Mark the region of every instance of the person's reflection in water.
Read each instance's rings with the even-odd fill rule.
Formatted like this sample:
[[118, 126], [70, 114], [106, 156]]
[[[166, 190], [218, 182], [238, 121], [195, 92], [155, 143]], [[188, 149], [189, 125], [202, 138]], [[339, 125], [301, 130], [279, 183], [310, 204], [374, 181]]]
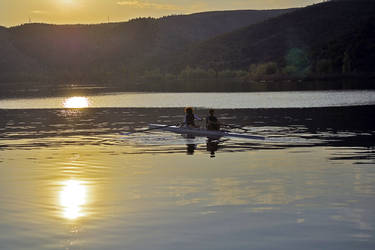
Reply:
[[189, 155], [193, 155], [195, 151], [197, 145], [195, 144], [187, 144], [187, 154]]
[[[189, 155], [193, 155], [197, 146], [197, 145], [193, 143], [188, 143], [186, 144], [187, 148], [187, 154]], [[192, 142], [195, 138], [196, 137], [190, 134], [188, 134], [187, 136], [186, 134], [186, 139], [188, 140], [192, 140], [190, 141]]]
[[218, 150], [219, 146], [219, 140], [208, 138], [207, 142], [206, 146], [207, 144], [207, 151], [210, 152], [210, 157], [213, 158], [215, 157], [215, 152]]

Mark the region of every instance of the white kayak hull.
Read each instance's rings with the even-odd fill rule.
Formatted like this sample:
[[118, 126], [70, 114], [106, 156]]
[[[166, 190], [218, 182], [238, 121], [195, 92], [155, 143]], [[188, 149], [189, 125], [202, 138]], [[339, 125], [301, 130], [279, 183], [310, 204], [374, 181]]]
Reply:
[[265, 140], [265, 137], [244, 134], [234, 133], [223, 131], [209, 130], [197, 128], [185, 127], [175, 126], [171, 126], [159, 124], [149, 124], [149, 128], [152, 129], [158, 129], [162, 130], [176, 133], [181, 134], [186, 134], [196, 136], [200, 136], [212, 138], [228, 137], [239, 138], [247, 139], [260, 140]]

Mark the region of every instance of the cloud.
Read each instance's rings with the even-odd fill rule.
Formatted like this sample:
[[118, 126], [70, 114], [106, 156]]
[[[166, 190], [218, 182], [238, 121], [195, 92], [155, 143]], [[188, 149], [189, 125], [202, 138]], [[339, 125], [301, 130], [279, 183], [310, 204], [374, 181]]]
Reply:
[[168, 4], [163, 4], [150, 2], [134, 0], [123, 0], [125, 1], [121, 1], [117, 2], [118, 5], [127, 6], [135, 8], [148, 8], [162, 10], [181, 10], [182, 8], [176, 5]]

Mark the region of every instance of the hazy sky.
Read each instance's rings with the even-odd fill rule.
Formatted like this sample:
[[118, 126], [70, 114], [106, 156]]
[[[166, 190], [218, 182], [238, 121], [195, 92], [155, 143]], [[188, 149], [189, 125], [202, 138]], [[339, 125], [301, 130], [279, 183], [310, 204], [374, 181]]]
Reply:
[[323, 1], [321, 0], [174, 0], [77, 0], [0, 0], [0, 26], [12, 26], [27, 22], [31, 19], [32, 22], [56, 23], [98, 23], [107, 22], [109, 17], [110, 21], [125, 21], [132, 18], [149, 16], [156, 17], [173, 14], [181, 14], [215, 10], [244, 9], [267, 9], [297, 7], [304, 6]]

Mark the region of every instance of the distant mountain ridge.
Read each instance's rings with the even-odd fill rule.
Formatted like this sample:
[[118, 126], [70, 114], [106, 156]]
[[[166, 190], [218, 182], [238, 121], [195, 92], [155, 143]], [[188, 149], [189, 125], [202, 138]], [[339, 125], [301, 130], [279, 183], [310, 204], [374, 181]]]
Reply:
[[52, 71], [60, 74], [65, 71], [84, 73], [94, 68], [100, 71], [104, 70], [121, 71], [127, 67], [127, 71], [140, 72], [152, 62], [152, 58], [159, 58], [168, 53], [182, 49], [189, 44], [200, 41], [252, 24], [292, 11], [292, 9], [285, 10], [267, 10], [263, 11], [251, 10], [209, 12], [185, 15], [170, 16], [158, 19], [148, 18], [133, 19], [128, 22], [91, 25], [61, 25], [39, 24], [26, 24], [9, 28], [0, 28], [0, 55], [3, 59], [0, 63], [0, 73], [10, 75], [12, 70], [14, 74], [40, 71], [40, 75]]
[[[323, 51], [318, 51], [328, 47], [330, 43], [338, 43], [338, 40], [343, 39], [350, 40], [348, 37], [358, 34], [359, 30], [367, 29], [367, 33], [362, 33], [362, 37], [357, 39], [370, 39], [373, 37], [375, 30], [371, 30], [375, 22], [375, 1], [349, 1], [335, 1], [309, 6], [281, 16], [213, 38], [196, 45], [191, 48], [183, 56], [184, 60], [180, 62], [180, 67], [189, 66], [208, 68], [216, 64], [225, 69], [247, 69], [251, 64], [262, 63], [272, 61], [281, 64], [287, 64], [287, 58], [289, 53], [297, 49], [303, 52], [309, 60], [313, 60], [312, 56], [325, 56]], [[347, 48], [343, 48], [342, 56], [344, 56], [345, 49], [350, 49], [351, 44], [346, 44]], [[369, 53], [375, 49], [369, 45]]]
[[151, 18], [137, 18], [128, 22], [91, 25], [65, 25], [29, 24], [8, 28], [0, 28], [0, 82], [46, 82], [53, 86], [70, 82], [77, 84], [92, 83], [100, 83], [132, 90], [187, 90], [191, 91], [205, 89], [209, 91], [217, 89], [231, 90], [236, 83], [236, 90], [252, 89], [250, 82], [267, 79], [298, 79], [337, 75], [353, 74], [372, 75], [375, 71], [375, 1], [345, 1], [325, 2], [298, 9], [256, 11], [252, 10], [207, 12], [188, 15], [171, 16], [157, 19]]

